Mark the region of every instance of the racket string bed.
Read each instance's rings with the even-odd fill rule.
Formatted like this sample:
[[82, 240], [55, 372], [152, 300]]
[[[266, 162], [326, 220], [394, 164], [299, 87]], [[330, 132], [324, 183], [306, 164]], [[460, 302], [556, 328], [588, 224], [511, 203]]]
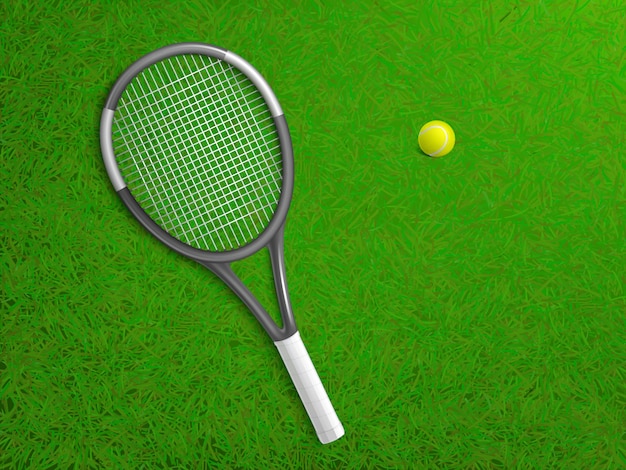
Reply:
[[[203, 72], [216, 69], [216, 60], [206, 58], [211, 64], [193, 71], [199, 59], [194, 56], [192, 65], [187, 59], [184, 64], [176, 56], [175, 63], [147, 69], [129, 88], [128, 98], [121, 100], [115, 122], [123, 144], [119, 163], [129, 169], [127, 183], [145, 211], [162, 224], [167, 231], [182, 241], [202, 249], [223, 250], [242, 246], [257, 236], [270, 220], [280, 196], [281, 163], [279, 153], [278, 137], [273, 129], [273, 121], [261, 96], [252, 84], [243, 85], [244, 81], [230, 64], [215, 73], [218, 78], [204, 76]], [[204, 133], [216, 129], [230, 129], [235, 127], [243, 131], [236, 133], [214, 133], [210, 139], [211, 147], [201, 146]], [[193, 70], [173, 81], [171, 66]], [[161, 85], [166, 79], [179, 88], [166, 97], [168, 85]], [[218, 87], [212, 82], [227, 77], [226, 86]], [[208, 86], [200, 87], [198, 80], [209, 82]], [[241, 99], [247, 95], [253, 95], [253, 99]], [[222, 181], [218, 186], [208, 184]], [[256, 147], [262, 151], [251, 152]]]

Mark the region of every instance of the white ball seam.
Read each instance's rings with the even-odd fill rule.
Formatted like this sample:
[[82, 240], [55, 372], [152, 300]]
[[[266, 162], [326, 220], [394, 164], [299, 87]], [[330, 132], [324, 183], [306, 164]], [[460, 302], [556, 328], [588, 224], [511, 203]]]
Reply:
[[419, 135], [421, 135], [426, 132], [433, 129], [441, 129], [445, 135], [445, 139], [444, 143], [441, 148], [440, 148], [435, 152], [428, 154], [431, 156], [436, 156], [440, 154], [445, 148], [448, 142], [449, 138], [448, 133], [444, 127], [437, 125], [435, 126], [430, 126], [425, 129], [422, 130]]

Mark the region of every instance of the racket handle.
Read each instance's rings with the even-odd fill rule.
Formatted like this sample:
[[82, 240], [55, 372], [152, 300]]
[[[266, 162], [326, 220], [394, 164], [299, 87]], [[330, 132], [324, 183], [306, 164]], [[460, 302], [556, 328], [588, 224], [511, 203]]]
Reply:
[[335, 441], [344, 435], [345, 431], [334, 409], [301, 338], [299, 332], [288, 338], [274, 343], [280, 354], [309, 416], [321, 443], [325, 444]]

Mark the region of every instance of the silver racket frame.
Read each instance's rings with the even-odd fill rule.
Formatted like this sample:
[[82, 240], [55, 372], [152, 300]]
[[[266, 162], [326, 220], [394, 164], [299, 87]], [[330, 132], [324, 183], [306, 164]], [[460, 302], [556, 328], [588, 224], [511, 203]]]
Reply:
[[[107, 172], [116, 191], [129, 210], [149, 232], [168, 247], [183, 255], [200, 263], [212, 271], [235, 292], [248, 307], [271, 338], [278, 341], [291, 337], [297, 330], [288, 294], [284, 258], [284, 227], [293, 192], [294, 180], [294, 167], [293, 152], [290, 134], [281, 106], [268, 83], [254, 67], [235, 53], [213, 45], [198, 43], [181, 43], [163, 47], [144, 56], [128, 67], [116, 81], [109, 94], [101, 116], [100, 135], [101, 150]], [[200, 54], [222, 60], [234, 66], [248, 77], [261, 93], [269, 108], [275, 123], [279, 138], [282, 161], [282, 186], [277, 208], [270, 222], [260, 236], [245, 246], [226, 252], [211, 252], [198, 249], [181, 242], [170, 235], [151, 219], [140, 206], [130, 192], [118, 167], [113, 150], [112, 133], [113, 117], [120, 98], [131, 81], [146, 68], [167, 58], [183, 54]], [[253, 255], [266, 246], [269, 250], [282, 323], [282, 327], [278, 327], [264, 308], [231, 269], [230, 263]]]

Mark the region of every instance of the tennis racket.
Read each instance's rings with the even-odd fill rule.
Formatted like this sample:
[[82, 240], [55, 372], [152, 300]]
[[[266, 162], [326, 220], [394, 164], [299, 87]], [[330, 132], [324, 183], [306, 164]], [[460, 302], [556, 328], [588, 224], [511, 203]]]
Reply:
[[[100, 137], [103, 159], [112, 184], [123, 202], [145, 229], [168, 247], [208, 268], [232, 289], [250, 310], [273, 341], [288, 371], [321, 442], [330, 443], [344, 435], [344, 430], [299, 334], [292, 312], [285, 273], [283, 232], [294, 185], [293, 151], [288, 127], [280, 105], [269, 85], [256, 69], [238, 55], [216, 46], [198, 43], [184, 43], [167, 46], [149, 53], [132, 64], [117, 80], [109, 93], [101, 118]], [[282, 323], [280, 328], [231, 268], [230, 263], [253, 255], [264, 247], [268, 247]]]

